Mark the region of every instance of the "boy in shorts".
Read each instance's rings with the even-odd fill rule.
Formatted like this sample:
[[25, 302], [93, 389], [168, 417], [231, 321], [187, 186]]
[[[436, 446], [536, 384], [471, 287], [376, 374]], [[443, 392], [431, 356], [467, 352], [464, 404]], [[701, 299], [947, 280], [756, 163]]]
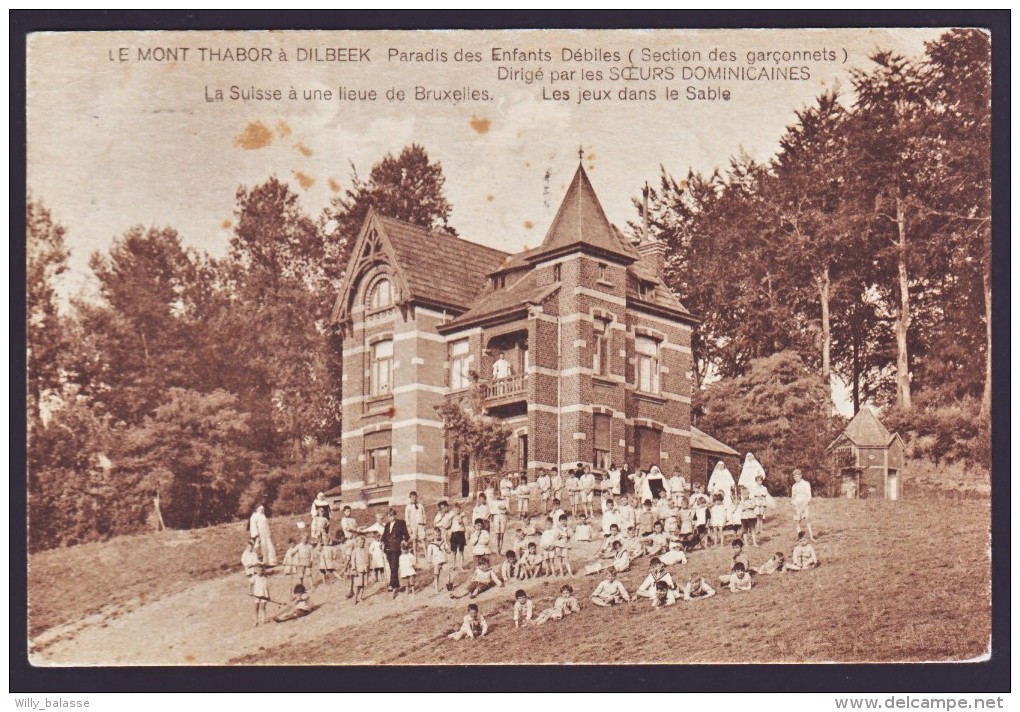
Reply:
[[409, 502], [405, 508], [405, 522], [410, 538], [412, 554], [419, 555], [419, 548], [423, 554], [427, 539], [426, 523], [427, 517], [425, 507], [420, 504], [417, 491], [411, 491], [409, 495]]
[[[453, 558], [452, 565], [457, 565], [460, 571], [464, 570], [465, 563], [466, 531], [465, 519], [459, 504], [454, 504], [449, 531], [451, 553]], [[459, 565], [457, 564], [458, 560], [459, 555]]]
[[451, 639], [457, 641], [461, 640], [466, 637], [472, 639], [484, 636], [488, 630], [488, 625], [484, 618], [480, 613], [477, 604], [468, 604], [468, 612], [464, 617], [461, 627], [456, 631], [447, 636]]
[[798, 535], [798, 539], [797, 543], [794, 547], [791, 557], [791, 561], [785, 564], [785, 569], [793, 571], [797, 571], [819, 567], [819, 563], [816, 552], [813, 545], [807, 538], [805, 532], [801, 531]]
[[617, 570], [610, 568], [605, 579], [601, 581], [591, 595], [591, 600], [593, 604], [601, 607], [610, 607], [625, 602], [630, 602], [632, 599], [624, 586], [617, 578]]
[[542, 468], [536, 481], [536, 485], [538, 489], [541, 502], [541, 513], [547, 512], [551, 498], [551, 479], [547, 470]]
[[803, 479], [801, 469], [794, 469], [793, 474], [794, 483], [791, 488], [791, 501], [794, 511], [794, 520], [798, 537], [802, 532], [802, 526], [806, 527], [809, 538], [814, 541], [814, 537], [809, 518], [809, 505], [812, 498], [810, 483]]

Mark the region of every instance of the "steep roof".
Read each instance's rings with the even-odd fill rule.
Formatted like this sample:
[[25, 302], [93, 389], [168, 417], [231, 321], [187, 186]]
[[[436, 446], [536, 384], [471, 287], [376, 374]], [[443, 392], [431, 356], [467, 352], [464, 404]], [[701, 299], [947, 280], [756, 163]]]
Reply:
[[845, 429], [844, 435], [859, 447], [886, 447], [892, 438], [892, 436], [873, 411], [870, 406], [864, 404]]
[[735, 450], [697, 428], [693, 426], [690, 427], [691, 435], [690, 445], [691, 449], [722, 455], [730, 455], [739, 457], [739, 453]]
[[489, 291], [480, 295], [477, 303], [470, 310], [440, 327], [441, 332], [451, 331], [492, 318], [518, 311], [530, 304], [539, 304], [559, 289], [559, 283], [549, 284], [540, 286], [536, 284], [537, 276], [534, 272], [530, 272], [507, 288]]
[[486, 283], [487, 275], [506, 259], [508, 253], [441, 232], [431, 232], [426, 228], [380, 215], [380, 221], [394, 251], [399, 268], [403, 269], [412, 298], [466, 309], [472, 304]]
[[640, 256], [635, 249], [620, 238], [606, 216], [583, 167], [579, 165], [541, 246], [528, 257], [529, 261], [586, 248], [597, 253], [614, 257], [627, 264], [637, 260]]

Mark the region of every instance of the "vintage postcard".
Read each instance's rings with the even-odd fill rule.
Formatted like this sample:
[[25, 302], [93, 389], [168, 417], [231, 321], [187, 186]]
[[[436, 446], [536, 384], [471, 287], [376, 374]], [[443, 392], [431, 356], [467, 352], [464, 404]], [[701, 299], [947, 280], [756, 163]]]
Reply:
[[863, 29], [39, 32], [27, 37], [27, 166], [29, 658], [34, 666], [834, 663], [978, 661], [991, 655], [991, 36], [982, 28]]

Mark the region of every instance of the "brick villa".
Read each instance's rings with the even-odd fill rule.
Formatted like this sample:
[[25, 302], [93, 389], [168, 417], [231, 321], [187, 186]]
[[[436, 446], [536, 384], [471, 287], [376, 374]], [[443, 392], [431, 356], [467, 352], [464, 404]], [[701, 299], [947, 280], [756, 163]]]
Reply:
[[503, 420], [512, 433], [505, 468], [537, 475], [536, 468], [589, 463], [604, 469], [614, 462], [691, 474], [692, 316], [661, 281], [665, 247], [653, 238], [632, 242], [609, 222], [582, 167], [578, 169], [540, 247], [512, 254], [369, 212], [353, 251], [347, 279], [332, 314], [343, 330], [343, 390], [342, 491], [344, 500], [402, 503], [414, 489], [426, 500], [467, 495], [475, 473], [469, 458], [447, 446], [437, 407], [444, 399], [461, 397], [478, 374], [487, 413]]

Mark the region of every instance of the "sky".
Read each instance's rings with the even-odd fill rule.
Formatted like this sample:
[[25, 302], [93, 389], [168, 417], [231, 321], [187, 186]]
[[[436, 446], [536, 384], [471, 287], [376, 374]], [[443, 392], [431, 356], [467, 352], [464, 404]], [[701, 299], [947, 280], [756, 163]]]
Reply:
[[[233, 227], [237, 187], [253, 186], [274, 175], [291, 183], [309, 214], [317, 217], [335, 194], [350, 185], [352, 169], [365, 177], [375, 162], [413, 142], [421, 144], [444, 171], [452, 223], [463, 237], [511, 252], [539, 245], [578, 163], [578, 150], [609, 219], [620, 226], [637, 217], [631, 202], [645, 181], [656, 181], [660, 165], [676, 177], [725, 167], [730, 157], [741, 152], [764, 162], [774, 155], [785, 129], [821, 92], [835, 88], [849, 93], [851, 69], [870, 67], [869, 55], [879, 48], [918, 58], [941, 30], [925, 29], [576, 31], [172, 32], [49, 33], [31, 35], [28, 45], [28, 188], [67, 229], [71, 266], [61, 290], [69, 296], [94, 293], [87, 258], [133, 225], [174, 227], [186, 244], [222, 256]], [[758, 76], [764, 67], [796, 78], [763, 80], [699, 79], [698, 73], [725, 68]], [[432, 92], [461, 91], [470, 96], [415, 100], [416, 86]], [[620, 91], [645, 92], [644, 98], [620, 97]], [[590, 91], [592, 100], [577, 102], [580, 91]], [[247, 98], [277, 92], [281, 99]]]

